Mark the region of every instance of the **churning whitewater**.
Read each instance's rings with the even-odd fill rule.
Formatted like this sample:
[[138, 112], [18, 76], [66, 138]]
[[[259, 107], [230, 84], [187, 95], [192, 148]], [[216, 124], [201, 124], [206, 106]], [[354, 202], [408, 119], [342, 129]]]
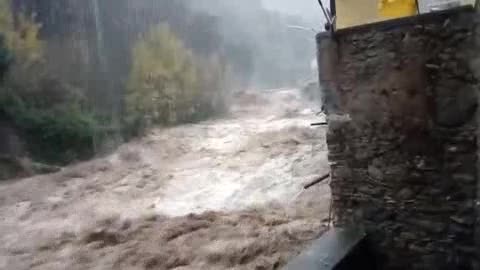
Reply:
[[154, 130], [144, 138], [124, 145], [110, 156], [68, 167], [58, 173], [2, 183], [0, 187], [0, 269], [256, 269], [275, 269], [323, 231], [328, 214], [329, 194], [328, 184], [323, 183], [301, 194], [302, 186], [328, 172], [324, 129], [309, 125], [324, 119], [315, 115], [317, 107], [302, 98], [297, 89], [239, 93], [235, 95], [231, 112], [225, 117], [204, 122]]

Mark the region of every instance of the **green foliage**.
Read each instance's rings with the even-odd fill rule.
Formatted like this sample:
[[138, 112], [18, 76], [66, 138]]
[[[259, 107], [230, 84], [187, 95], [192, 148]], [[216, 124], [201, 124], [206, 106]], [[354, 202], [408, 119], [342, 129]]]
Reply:
[[32, 101], [34, 99], [27, 99], [18, 95], [13, 92], [4, 90], [0, 98], [0, 107], [5, 114], [12, 120], [14, 125], [20, 130], [27, 143], [28, 150], [34, 159], [50, 163], [66, 163], [78, 159], [87, 158], [93, 154], [93, 139], [97, 125], [94, 117], [83, 111], [74, 103], [55, 106], [49, 109], [41, 106], [35, 106]]
[[[215, 38], [215, 20], [210, 19], [194, 21], [200, 29], [193, 30], [186, 24], [188, 20], [171, 12], [174, 16], [168, 20], [181, 35], [182, 41], [167, 24], [156, 25], [161, 20], [156, 18], [135, 26], [127, 33], [126, 27], [116, 25], [120, 21], [108, 22], [116, 16], [102, 16], [100, 23], [108, 36], [101, 40], [90, 28], [83, 32], [54, 22], [56, 29], [64, 29], [61, 35], [52, 35], [53, 29], [43, 29], [35, 20], [51, 14], [48, 9], [42, 10], [37, 17], [18, 13], [12, 14], [10, 6], [12, 0], [0, 0], [0, 80], [0, 113], [18, 132], [24, 141], [29, 155], [35, 160], [47, 163], [62, 164], [90, 157], [109, 143], [115, 144], [125, 139], [140, 135], [150, 126], [156, 124], [165, 125], [202, 120], [225, 109], [223, 92], [226, 74], [226, 66], [222, 57], [213, 53], [220, 44], [219, 37]], [[144, 7], [142, 3], [157, 3], [149, 0], [138, 3], [143, 11], [151, 11], [151, 16], [156, 16], [158, 10], [152, 11], [149, 4]], [[102, 41], [106, 43], [104, 51], [90, 45]], [[85, 13], [77, 14], [79, 18], [90, 18], [90, 9], [85, 8]], [[177, 4], [164, 0], [163, 4], [176, 11]], [[137, 33], [144, 33], [137, 41], [130, 40]], [[53, 19], [42, 21], [52, 28]], [[129, 1], [124, 0], [122, 7], [130, 7]], [[37, 8], [51, 2], [42, 1]], [[210, 44], [207, 51], [204, 44], [207, 40]], [[126, 52], [131, 52], [133, 57], [125, 57]], [[78, 1], [69, 1], [85, 7]], [[19, 8], [25, 12], [34, 10]], [[45, 40], [40, 40], [40, 31]], [[79, 25], [90, 25], [76, 21]], [[58, 8], [57, 13], [65, 12]], [[207, 28], [210, 34], [203, 33]], [[103, 11], [112, 11], [104, 7]]]
[[0, 32], [5, 33], [11, 33], [13, 30], [13, 17], [11, 11], [10, 4], [10, 0], [0, 0]]
[[39, 24], [35, 23], [33, 16], [29, 17], [21, 13], [17, 15], [15, 24], [11, 10], [11, 5], [10, 0], [0, 0], [0, 33], [4, 38], [6, 47], [13, 55], [18, 65], [23, 65], [26, 67], [36, 62], [41, 61], [43, 54], [43, 42], [38, 38], [41, 27]]
[[133, 63], [128, 85], [128, 92], [126, 97], [127, 113], [130, 121], [138, 123], [145, 122], [149, 124], [171, 124], [185, 122], [199, 119], [201, 114], [209, 114], [208, 110], [212, 111], [213, 103], [211, 105], [212, 93], [219, 90], [223, 75], [218, 61], [201, 61], [192, 54], [175, 35], [166, 24], [161, 24], [154, 27], [134, 45], [132, 59]]
[[1, 40], [0, 45], [0, 69], [9, 70], [0, 86], [0, 112], [7, 117], [20, 132], [25, 141], [30, 155], [35, 159], [51, 163], [63, 163], [90, 156], [93, 151], [92, 142], [96, 125], [95, 118], [82, 109], [84, 105], [82, 96], [67, 85], [62, 83], [45, 72], [45, 66], [43, 62], [43, 43], [38, 37], [40, 26], [31, 19], [21, 14], [18, 15], [16, 27], [14, 27], [8, 0], [0, 0], [0, 34]]
[[139, 112], [144, 116], [149, 117], [155, 123], [173, 123], [177, 122], [181, 112], [187, 110], [195, 93], [196, 83], [196, 73], [193, 67], [191, 54], [187, 51], [183, 45], [169, 29], [167, 25], [161, 25], [152, 29], [143, 40], [140, 40], [133, 50], [133, 64], [129, 87], [128, 86], [129, 94], [127, 98], [127, 108], [132, 109], [135, 113]]

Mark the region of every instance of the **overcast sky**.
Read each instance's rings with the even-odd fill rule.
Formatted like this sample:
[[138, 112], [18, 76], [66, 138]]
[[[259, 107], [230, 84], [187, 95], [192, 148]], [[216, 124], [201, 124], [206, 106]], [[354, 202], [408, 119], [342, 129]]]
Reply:
[[322, 24], [324, 17], [320, 7], [317, 0], [263, 0], [264, 5], [269, 9], [277, 10], [278, 11], [302, 16], [307, 20], [313, 20], [319, 24], [318, 28], [323, 28]]

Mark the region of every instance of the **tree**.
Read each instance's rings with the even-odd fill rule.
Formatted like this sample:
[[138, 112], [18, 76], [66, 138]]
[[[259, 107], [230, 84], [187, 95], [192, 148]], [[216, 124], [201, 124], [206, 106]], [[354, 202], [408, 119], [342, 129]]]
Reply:
[[168, 124], [186, 120], [188, 113], [194, 109], [194, 99], [198, 88], [197, 83], [197, 76], [192, 55], [190, 51], [186, 49], [181, 41], [177, 38], [166, 24], [162, 24], [155, 27], [136, 43], [133, 49], [133, 58], [132, 69], [128, 84], [126, 101], [128, 114], [137, 117], [144, 117], [150, 119], [155, 123], [164, 123]]
[[11, 4], [10, 0], [0, 0], [0, 34], [4, 37], [4, 41], [7, 49], [11, 51], [17, 63], [21, 63], [26, 65], [30, 65], [38, 61], [42, 58], [43, 48], [43, 44], [39, 38], [40, 25], [35, 22], [33, 17], [21, 13], [20, 12], [16, 18], [16, 22], [14, 22], [14, 17], [12, 13]]

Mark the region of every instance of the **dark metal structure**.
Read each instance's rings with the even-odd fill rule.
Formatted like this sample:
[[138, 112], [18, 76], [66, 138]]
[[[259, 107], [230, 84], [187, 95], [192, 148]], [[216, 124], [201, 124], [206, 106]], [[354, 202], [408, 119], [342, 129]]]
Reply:
[[367, 236], [363, 231], [357, 228], [351, 228], [345, 229], [333, 228], [322, 236], [322, 237], [314, 242], [310, 248], [306, 250], [295, 259], [290, 262], [283, 270], [347, 270], [351, 269], [372, 270], [378, 269], [375, 259], [370, 251]]

